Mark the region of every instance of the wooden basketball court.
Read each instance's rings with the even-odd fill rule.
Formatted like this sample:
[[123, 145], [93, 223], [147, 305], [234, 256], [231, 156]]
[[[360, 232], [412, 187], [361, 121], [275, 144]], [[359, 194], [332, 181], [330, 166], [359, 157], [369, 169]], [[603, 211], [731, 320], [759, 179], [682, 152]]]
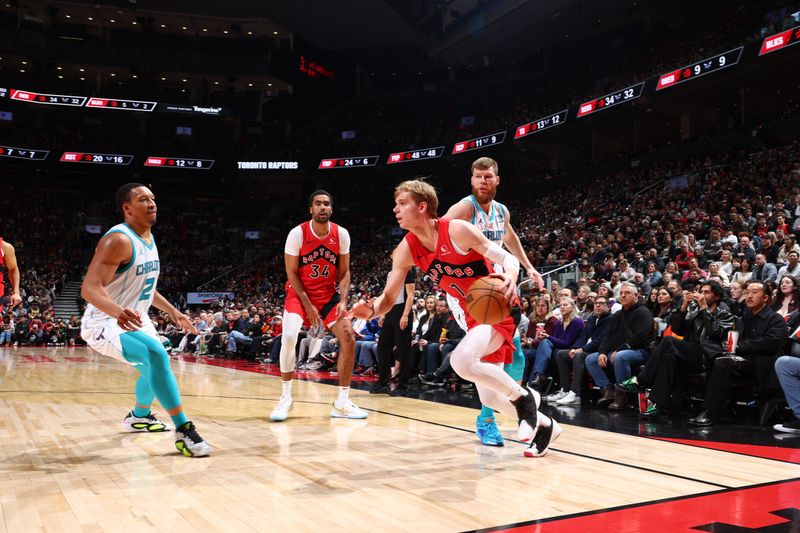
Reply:
[[[698, 494], [725, 494], [756, 485], [783, 487], [781, 494], [800, 503], [798, 483], [773, 483], [800, 478], [800, 461], [770, 459], [561, 424], [564, 431], [547, 457], [533, 460], [522, 456], [523, 445], [508, 441], [504, 448], [481, 447], [473, 433], [475, 410], [413, 399], [376, 396], [353, 390], [354, 403], [370, 411], [369, 420], [354, 421], [329, 418], [330, 404], [337, 394], [334, 386], [302, 381], [294, 382], [295, 409], [285, 423], [271, 423], [267, 419], [280, 394], [280, 378], [182, 360], [172, 361], [189, 417], [214, 449], [212, 457], [192, 459], [180, 456], [173, 446], [173, 433], [147, 434], [124, 432], [121, 421], [133, 403], [134, 369], [84, 348], [0, 349], [0, 529], [7, 531], [188, 531], [461, 531], [524, 524], [533, 531], [546, 530], [547, 521], [535, 526], [531, 521], [577, 515], [592, 521], [592, 512], [662, 500], [679, 501]], [[583, 531], [673, 531], [666, 516], [647, 524], [638, 521], [626, 529], [588, 528]], [[504, 421], [505, 436], [513, 436], [513, 421]]]

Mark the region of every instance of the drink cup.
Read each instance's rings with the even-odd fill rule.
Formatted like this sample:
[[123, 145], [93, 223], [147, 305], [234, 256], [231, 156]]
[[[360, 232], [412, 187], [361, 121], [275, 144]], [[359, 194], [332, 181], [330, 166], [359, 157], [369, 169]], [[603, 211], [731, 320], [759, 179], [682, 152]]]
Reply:
[[545, 332], [545, 323], [543, 322], [539, 322], [537, 323], [536, 324], [536, 335], [538, 336]]
[[737, 348], [739, 336], [739, 331], [729, 331], [728, 334], [726, 346], [726, 351], [729, 353], [735, 353]]

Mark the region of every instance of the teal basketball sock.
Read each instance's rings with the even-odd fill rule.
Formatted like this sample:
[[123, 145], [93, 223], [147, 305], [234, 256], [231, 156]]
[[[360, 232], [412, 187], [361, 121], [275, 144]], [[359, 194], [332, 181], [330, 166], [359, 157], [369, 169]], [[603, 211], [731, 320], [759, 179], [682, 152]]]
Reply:
[[136, 405], [133, 410], [134, 416], [141, 418], [143, 418], [150, 414], [151, 411], [149, 407], [139, 407], [139, 405], [143, 405], [150, 406], [153, 402], [155, 396], [146, 378], [141, 374], [136, 383]]
[[184, 412], [182, 410], [181, 412], [174, 416], [170, 415], [176, 429], [185, 424], [188, 420]]
[[[178, 406], [182, 403], [176, 380], [170, 366], [169, 356], [164, 348], [158, 340], [140, 331], [123, 333], [120, 337], [124, 358], [135, 366], [146, 380], [159, 403], [168, 411]], [[187, 422], [186, 414], [181, 412], [176, 415], [170, 415], [177, 428]]]
[[484, 405], [483, 405], [481, 409], [480, 416], [481, 420], [485, 421], [490, 418], [494, 420], [494, 410], [491, 408]]

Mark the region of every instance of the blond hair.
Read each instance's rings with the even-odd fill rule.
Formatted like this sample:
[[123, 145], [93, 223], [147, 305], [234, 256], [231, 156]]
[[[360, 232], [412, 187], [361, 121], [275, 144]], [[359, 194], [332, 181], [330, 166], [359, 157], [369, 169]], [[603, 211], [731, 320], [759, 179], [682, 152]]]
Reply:
[[499, 171], [498, 163], [494, 159], [487, 157], [481, 157], [473, 162], [471, 168], [471, 172], [474, 172], [475, 169], [484, 170], [493, 169], [494, 174], [497, 175]]
[[403, 192], [409, 193], [414, 202], [418, 204], [425, 202], [427, 206], [427, 213], [433, 218], [437, 218], [438, 203], [438, 199], [436, 191], [433, 186], [426, 182], [421, 180], [408, 180], [399, 184], [395, 189], [394, 197], [396, 199], [399, 194]]

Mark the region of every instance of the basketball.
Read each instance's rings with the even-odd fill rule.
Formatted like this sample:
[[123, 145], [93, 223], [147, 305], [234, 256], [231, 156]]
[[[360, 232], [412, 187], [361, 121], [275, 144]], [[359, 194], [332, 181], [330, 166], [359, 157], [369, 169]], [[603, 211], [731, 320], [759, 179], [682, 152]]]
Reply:
[[480, 323], [490, 325], [497, 324], [507, 317], [510, 313], [510, 307], [509, 303], [501, 289], [503, 283], [501, 279], [488, 276], [485, 276], [475, 281], [470, 287], [465, 299], [467, 313]]

